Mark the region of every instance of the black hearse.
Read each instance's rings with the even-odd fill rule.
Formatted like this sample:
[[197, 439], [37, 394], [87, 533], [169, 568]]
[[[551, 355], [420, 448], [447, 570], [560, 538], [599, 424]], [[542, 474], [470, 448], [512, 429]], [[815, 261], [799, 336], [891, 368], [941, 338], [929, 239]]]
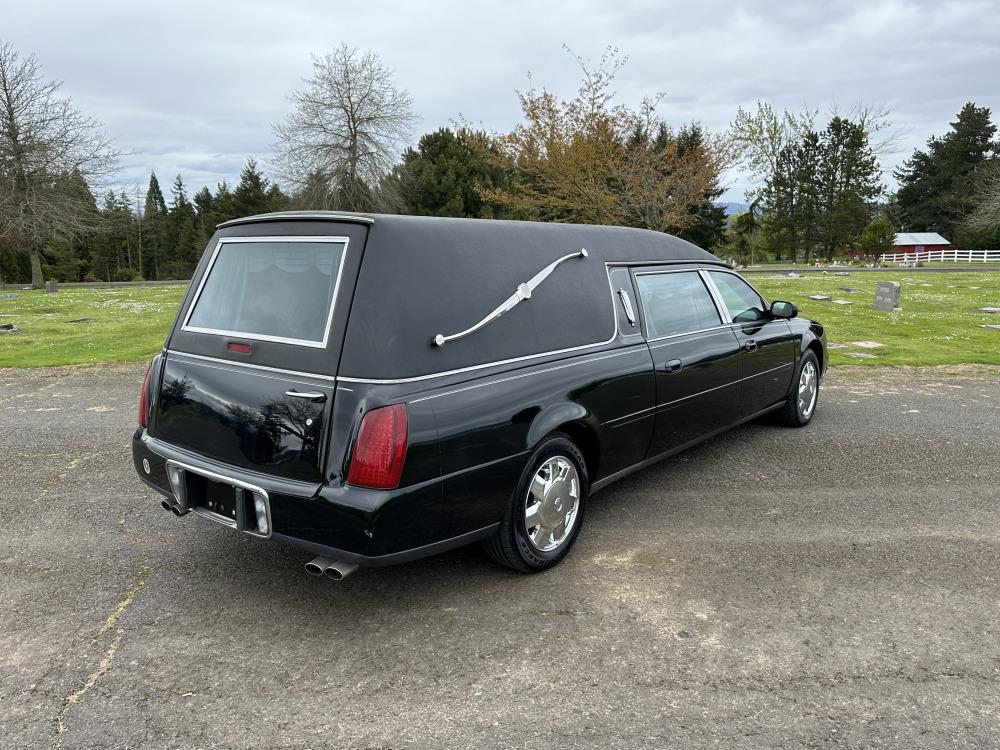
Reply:
[[132, 453], [140, 478], [167, 498], [161, 504], [178, 516], [193, 512], [251, 535], [278, 540], [319, 556], [306, 569], [338, 579], [361, 566], [386, 566], [478, 541], [500, 563], [524, 572], [547, 569], [564, 557], [581, 529], [588, 495], [615, 480], [739, 423], [775, 410], [789, 426], [802, 426], [812, 419], [827, 358], [822, 326], [799, 318], [791, 302], [767, 303], [746, 281], [711, 254], [665, 233], [617, 227], [396, 216], [293, 212], [243, 218], [220, 225], [194, 275], [163, 351], [152, 362], [142, 387]]

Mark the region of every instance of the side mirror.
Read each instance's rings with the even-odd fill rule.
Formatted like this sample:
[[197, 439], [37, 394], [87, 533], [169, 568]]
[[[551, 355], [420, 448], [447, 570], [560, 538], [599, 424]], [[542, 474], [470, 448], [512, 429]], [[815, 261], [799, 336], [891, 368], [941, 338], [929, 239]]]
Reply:
[[771, 317], [782, 319], [790, 319], [797, 316], [798, 310], [796, 305], [790, 302], [784, 301], [774, 301], [771, 306]]

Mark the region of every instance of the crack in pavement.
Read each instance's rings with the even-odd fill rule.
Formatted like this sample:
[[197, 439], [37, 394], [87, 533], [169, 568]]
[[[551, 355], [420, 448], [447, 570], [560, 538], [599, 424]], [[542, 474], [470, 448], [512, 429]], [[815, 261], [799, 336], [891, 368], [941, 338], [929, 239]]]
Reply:
[[[82, 686], [64, 698], [62, 707], [54, 719], [56, 733], [51, 745], [52, 750], [58, 750], [62, 743], [62, 736], [66, 730], [64, 719], [70, 708], [81, 701], [87, 692], [112, 668], [115, 657], [124, 640], [126, 633], [125, 629], [120, 629], [106, 650], [96, 670], [89, 675]], [[100, 637], [115, 627], [131, 606], [139, 593], [146, 586], [150, 569], [147, 562], [143, 561], [139, 578], [118, 603], [100, 628], [91, 638], [91, 645], [96, 644]]]

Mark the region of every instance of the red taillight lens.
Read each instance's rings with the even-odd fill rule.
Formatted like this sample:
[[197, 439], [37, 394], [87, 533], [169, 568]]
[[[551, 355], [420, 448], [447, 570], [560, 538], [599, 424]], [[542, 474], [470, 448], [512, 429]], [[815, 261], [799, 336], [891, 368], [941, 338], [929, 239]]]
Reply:
[[404, 403], [371, 410], [363, 418], [348, 473], [347, 482], [353, 485], [377, 489], [392, 489], [398, 486], [405, 462], [408, 433], [407, 410]]
[[138, 405], [138, 421], [140, 426], [144, 428], [148, 428], [149, 388], [152, 368], [148, 367], [145, 376], [140, 394]]

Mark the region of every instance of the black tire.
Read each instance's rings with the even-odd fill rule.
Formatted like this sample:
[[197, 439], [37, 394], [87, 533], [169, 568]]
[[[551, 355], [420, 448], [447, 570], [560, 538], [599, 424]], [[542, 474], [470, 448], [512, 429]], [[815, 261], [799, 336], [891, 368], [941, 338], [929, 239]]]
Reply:
[[[568, 437], [560, 433], [555, 433], [543, 441], [532, 454], [517, 484], [506, 513], [496, 534], [482, 544], [489, 557], [499, 564], [520, 572], [533, 573], [544, 571], [556, 565], [566, 556], [576, 539], [583, 522], [589, 485], [586, 463], [581, 452]], [[571, 522], [567, 521], [568, 532], [553, 549], [545, 550], [539, 549], [531, 539], [525, 518], [532, 481], [548, 462], [560, 458], [568, 460], [576, 471], [579, 495], [575, 513]], [[537, 526], [535, 535], [542, 531], [542, 526]], [[549, 541], [554, 542], [555, 530]]]
[[[815, 415], [818, 402], [821, 376], [817, 357], [812, 350], [806, 350], [801, 357], [796, 369], [791, 392], [781, 414], [781, 422], [787, 426], [797, 428], [806, 426]], [[810, 368], [813, 375], [815, 387], [815, 392], [810, 404], [807, 398], [805, 406], [799, 398], [799, 390], [802, 383], [803, 372]]]

